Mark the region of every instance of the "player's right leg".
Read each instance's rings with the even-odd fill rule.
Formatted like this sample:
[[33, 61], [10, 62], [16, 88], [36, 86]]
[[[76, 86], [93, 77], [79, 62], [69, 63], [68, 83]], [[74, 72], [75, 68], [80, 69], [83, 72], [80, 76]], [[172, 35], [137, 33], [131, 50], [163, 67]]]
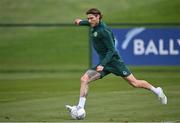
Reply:
[[98, 79], [101, 77], [101, 74], [98, 72], [94, 70], [87, 70], [85, 74], [81, 77], [81, 81], [80, 96], [82, 97], [86, 97], [88, 93], [88, 87], [89, 83]]
[[[79, 102], [77, 106], [78, 107], [84, 108], [86, 100], [86, 98], [88, 94], [89, 83], [98, 79], [101, 77], [101, 74], [98, 72], [94, 70], [87, 70], [83, 76], [81, 77], [80, 90], [80, 95]], [[66, 105], [67, 110], [70, 111], [71, 111], [72, 107], [73, 106]]]
[[101, 74], [98, 72], [94, 70], [87, 70], [86, 72], [81, 78], [80, 93], [80, 97], [79, 101], [78, 106], [84, 108], [87, 95], [88, 95], [89, 83], [98, 79], [101, 77]]

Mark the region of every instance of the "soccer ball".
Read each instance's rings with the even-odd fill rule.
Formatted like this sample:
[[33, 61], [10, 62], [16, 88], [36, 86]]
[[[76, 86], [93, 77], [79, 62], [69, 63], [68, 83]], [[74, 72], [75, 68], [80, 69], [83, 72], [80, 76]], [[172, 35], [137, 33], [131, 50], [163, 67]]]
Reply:
[[70, 112], [72, 119], [81, 120], [85, 118], [86, 114], [85, 109], [83, 108], [78, 108], [77, 106], [73, 106], [71, 112]]

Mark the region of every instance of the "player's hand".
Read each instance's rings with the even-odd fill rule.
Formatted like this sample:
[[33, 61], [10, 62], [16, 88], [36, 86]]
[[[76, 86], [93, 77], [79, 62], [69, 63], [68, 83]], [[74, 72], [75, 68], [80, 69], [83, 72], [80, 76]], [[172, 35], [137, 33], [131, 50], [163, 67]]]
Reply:
[[102, 71], [104, 68], [104, 66], [100, 65], [96, 67], [96, 71]]
[[82, 21], [82, 20], [78, 18], [74, 20], [74, 23], [77, 25], [79, 25], [80, 21]]

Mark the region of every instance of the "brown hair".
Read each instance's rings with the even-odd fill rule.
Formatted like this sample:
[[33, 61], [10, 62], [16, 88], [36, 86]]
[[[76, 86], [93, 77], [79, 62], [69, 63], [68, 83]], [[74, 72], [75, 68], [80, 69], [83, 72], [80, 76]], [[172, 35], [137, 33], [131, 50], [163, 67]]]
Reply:
[[95, 16], [99, 15], [100, 16], [100, 20], [101, 20], [103, 15], [101, 14], [103, 13], [99, 12], [101, 11], [96, 8], [93, 8], [89, 9], [86, 13], [86, 15], [91, 14], [95, 15]]

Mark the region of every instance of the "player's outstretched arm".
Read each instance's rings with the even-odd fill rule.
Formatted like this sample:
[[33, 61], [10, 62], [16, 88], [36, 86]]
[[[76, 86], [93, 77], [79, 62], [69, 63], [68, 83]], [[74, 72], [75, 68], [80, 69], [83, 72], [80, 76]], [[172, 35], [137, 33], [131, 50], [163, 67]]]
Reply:
[[74, 22], [76, 25], [85, 26], [90, 26], [89, 22], [87, 20], [83, 20], [78, 18], [74, 20]]
[[80, 25], [80, 23], [82, 20], [78, 18], [74, 20], [74, 22], [76, 25]]

